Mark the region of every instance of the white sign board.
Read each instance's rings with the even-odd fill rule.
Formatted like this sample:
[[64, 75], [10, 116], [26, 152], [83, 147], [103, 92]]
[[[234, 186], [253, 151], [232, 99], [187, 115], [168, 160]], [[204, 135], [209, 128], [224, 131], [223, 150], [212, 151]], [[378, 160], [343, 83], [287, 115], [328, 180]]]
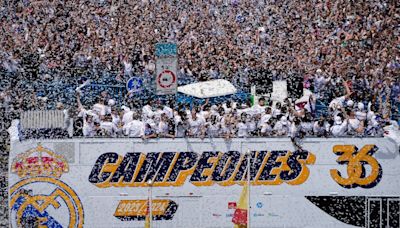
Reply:
[[380, 197], [380, 202], [393, 204], [391, 211], [370, 212], [385, 218], [385, 227], [398, 227], [395, 222], [399, 217], [399, 209], [394, 203], [399, 203], [400, 189], [399, 149], [395, 141], [385, 138], [339, 138], [325, 139], [311, 138], [303, 140], [303, 151], [296, 151], [289, 138], [264, 138], [234, 139], [227, 141], [223, 139], [157, 139], [152, 140], [99, 138], [95, 139], [81, 139], [17, 141], [12, 142], [9, 160], [9, 183], [10, 227], [30, 227], [31, 222], [49, 227], [144, 227], [148, 195], [148, 179], [153, 180], [153, 227], [233, 227], [232, 218], [246, 180], [247, 155], [243, 152], [250, 151], [251, 197], [250, 220], [252, 227], [303, 227], [342, 227], [367, 226], [371, 217], [366, 208], [376, 207], [369, 199]]
[[271, 95], [271, 99], [272, 101], [276, 101], [283, 102], [284, 99], [288, 97], [287, 86], [287, 81], [285, 80], [281, 81], [273, 81], [273, 91]]
[[158, 95], [175, 94], [177, 89], [177, 58], [175, 57], [167, 57], [165, 58], [157, 58], [156, 65], [156, 94]]

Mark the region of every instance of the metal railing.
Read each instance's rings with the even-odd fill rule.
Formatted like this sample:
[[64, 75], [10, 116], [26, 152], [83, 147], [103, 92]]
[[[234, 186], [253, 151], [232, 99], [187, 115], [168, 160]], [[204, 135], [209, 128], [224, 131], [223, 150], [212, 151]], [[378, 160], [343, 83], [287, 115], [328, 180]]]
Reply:
[[36, 128], [34, 129], [45, 128], [65, 128], [65, 116], [63, 111], [61, 110], [46, 110], [42, 111], [30, 111], [22, 112], [20, 117], [21, 125], [22, 129], [29, 129]]

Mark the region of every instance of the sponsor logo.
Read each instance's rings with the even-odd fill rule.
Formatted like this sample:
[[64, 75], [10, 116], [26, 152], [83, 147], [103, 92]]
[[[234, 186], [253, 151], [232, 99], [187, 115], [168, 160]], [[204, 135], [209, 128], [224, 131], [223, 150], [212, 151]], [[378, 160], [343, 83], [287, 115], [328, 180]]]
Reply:
[[255, 213], [254, 212], [253, 217], [264, 217], [265, 215], [266, 214], [259, 213]]
[[222, 215], [221, 214], [213, 213], [212, 216], [215, 217], [221, 217]]
[[263, 206], [262, 202], [257, 202], [256, 206], [258, 207], [256, 208], [262, 208]]
[[236, 209], [237, 205], [237, 203], [235, 202], [228, 202], [228, 209]]
[[[236, 184], [242, 185], [246, 182], [247, 176], [247, 155], [237, 151], [221, 152], [208, 151], [201, 154], [193, 152], [162, 152], [136, 153], [127, 153], [124, 157], [114, 152], [110, 152], [100, 155], [95, 163], [89, 176], [89, 182], [100, 188], [112, 187], [148, 187], [147, 181], [152, 179], [155, 187], [182, 186], [188, 177], [191, 184], [198, 186], [210, 186], [216, 183], [222, 186], [230, 186]], [[310, 172], [307, 166], [315, 163], [315, 155], [307, 151], [253, 151], [250, 156], [250, 176], [252, 185], [279, 185], [284, 183], [292, 185], [298, 185], [304, 183], [307, 179]]]
[[68, 164], [63, 157], [39, 145], [34, 149], [30, 150], [16, 157], [12, 163], [12, 171], [23, 179], [13, 185], [10, 189], [10, 222], [12, 227], [83, 227], [84, 221], [84, 211], [80, 199], [73, 189], [59, 179], [63, 173], [68, 172]]
[[[118, 205], [114, 214], [115, 217], [123, 221], [141, 220], [145, 220], [149, 204], [148, 200], [121, 200]], [[152, 216], [153, 220], [171, 220], [176, 212], [178, 207], [178, 206], [175, 202], [171, 200], [161, 199], [156, 199], [151, 201], [152, 207]]]
[[[377, 152], [378, 148], [374, 145], [367, 145], [360, 149], [352, 145], [338, 145], [333, 147], [333, 152], [340, 157], [336, 160], [338, 164], [342, 164], [347, 165], [347, 177], [344, 177], [341, 172], [335, 169], [330, 170], [331, 177], [341, 186], [347, 188], [354, 188], [358, 187], [367, 188], [371, 188], [377, 185], [380, 181], [382, 177], [382, 167], [378, 162], [372, 155]], [[371, 167], [370, 171], [367, 175], [365, 167], [367, 165]]]

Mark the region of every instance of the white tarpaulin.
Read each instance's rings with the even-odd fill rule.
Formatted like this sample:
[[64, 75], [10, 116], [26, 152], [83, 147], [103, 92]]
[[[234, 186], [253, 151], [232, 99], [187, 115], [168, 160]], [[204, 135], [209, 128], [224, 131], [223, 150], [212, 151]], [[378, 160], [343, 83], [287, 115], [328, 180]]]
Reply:
[[222, 79], [215, 79], [217, 80], [212, 80], [204, 82], [200, 82], [187, 85], [178, 87], [178, 91], [187, 95], [192, 96], [199, 98], [205, 98], [221, 96], [229, 95], [234, 94], [238, 91], [237, 90], [229, 81]]

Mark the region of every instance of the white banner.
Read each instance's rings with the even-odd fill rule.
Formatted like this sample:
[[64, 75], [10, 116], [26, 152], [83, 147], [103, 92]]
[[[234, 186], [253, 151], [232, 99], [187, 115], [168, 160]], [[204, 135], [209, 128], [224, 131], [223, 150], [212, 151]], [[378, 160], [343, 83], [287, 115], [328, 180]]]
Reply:
[[[143, 227], [148, 199], [148, 179], [153, 181], [153, 227], [233, 227], [232, 217], [246, 180], [247, 156], [245, 152], [250, 151], [251, 175], [250, 221], [253, 227], [302, 227], [343, 227], [366, 226], [375, 222], [370, 215], [377, 212], [386, 220], [381, 223], [389, 227], [397, 227], [392, 215], [399, 217], [399, 207], [400, 183], [400, 168], [399, 149], [395, 141], [385, 138], [342, 138], [324, 139], [312, 138], [304, 140], [303, 151], [296, 151], [289, 138], [276, 138], [234, 139], [228, 141], [221, 139], [159, 139], [144, 141], [140, 139], [73, 139], [12, 142], [9, 166], [10, 227], [26, 227], [32, 223], [55, 227]], [[377, 208], [387, 208], [392, 209], [375, 212]], [[377, 198], [381, 201], [370, 201]], [[375, 211], [368, 212], [372, 207]]]
[[164, 58], [157, 58], [156, 67], [156, 94], [158, 95], [175, 94], [177, 89], [177, 67], [178, 69], [177, 62], [177, 57], [166, 57]]

